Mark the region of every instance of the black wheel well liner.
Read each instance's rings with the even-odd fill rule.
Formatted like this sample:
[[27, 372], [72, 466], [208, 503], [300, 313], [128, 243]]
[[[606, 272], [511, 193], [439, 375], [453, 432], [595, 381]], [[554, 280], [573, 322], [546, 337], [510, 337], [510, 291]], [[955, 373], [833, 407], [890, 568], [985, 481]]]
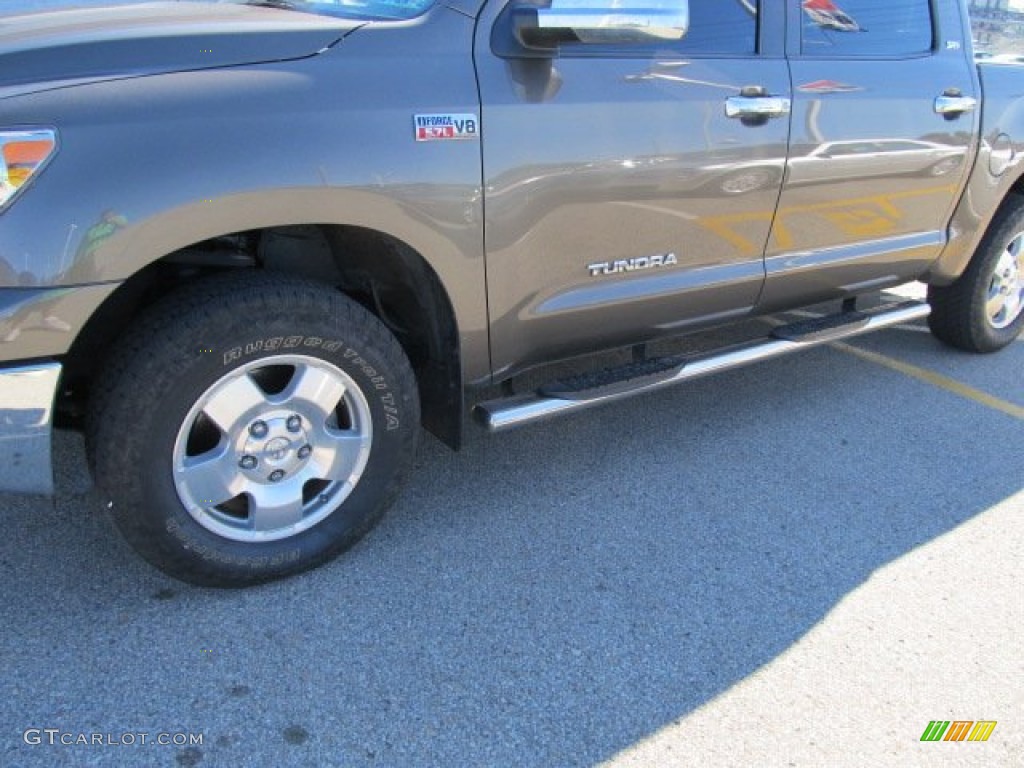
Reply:
[[196, 243], [155, 260], [126, 280], [96, 311], [76, 339], [65, 358], [66, 410], [74, 424], [88, 395], [88, 383], [109, 347], [138, 313], [179, 286], [211, 274], [233, 269], [259, 269], [306, 277], [335, 286], [378, 316], [396, 335], [416, 373], [421, 401], [423, 426], [450, 447], [458, 449], [462, 438], [464, 408], [459, 333], [452, 303], [436, 272], [422, 255], [398, 239], [378, 231], [354, 226], [307, 224], [234, 233]]

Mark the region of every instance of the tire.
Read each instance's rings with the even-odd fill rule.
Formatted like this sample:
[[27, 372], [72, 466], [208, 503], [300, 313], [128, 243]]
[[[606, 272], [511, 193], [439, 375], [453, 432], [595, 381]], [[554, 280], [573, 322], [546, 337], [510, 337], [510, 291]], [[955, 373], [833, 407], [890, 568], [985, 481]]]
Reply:
[[997, 213], [965, 272], [951, 285], [944, 287], [929, 287], [928, 298], [932, 311], [929, 320], [930, 329], [937, 338], [954, 347], [973, 352], [993, 352], [1006, 346], [1019, 336], [1024, 326], [1024, 198], [1014, 197]]
[[144, 559], [171, 576], [198, 585], [232, 587], [255, 584], [309, 569], [334, 557], [355, 543], [377, 522], [394, 496], [414, 453], [419, 430], [419, 408], [416, 381], [402, 349], [379, 320], [350, 299], [328, 287], [298, 279], [261, 273], [212, 278], [172, 295], [154, 306], [120, 342], [95, 384], [86, 426], [87, 449], [97, 485], [104, 491], [115, 525]]

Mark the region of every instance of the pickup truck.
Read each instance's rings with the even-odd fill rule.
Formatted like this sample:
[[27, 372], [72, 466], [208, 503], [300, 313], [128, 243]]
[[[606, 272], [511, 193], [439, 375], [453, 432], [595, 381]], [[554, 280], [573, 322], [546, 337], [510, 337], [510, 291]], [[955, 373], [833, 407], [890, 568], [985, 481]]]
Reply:
[[[195, 0], [38, 11], [0, 17], [0, 491], [52, 493], [51, 440], [54, 425], [83, 429], [90, 467], [117, 526], [142, 557], [179, 580], [234, 587], [292, 574], [334, 558], [369, 530], [396, 494], [422, 427], [456, 449], [469, 421], [494, 431], [575, 412], [700, 376], [926, 316], [937, 339], [965, 351], [992, 352], [1012, 342], [1024, 327], [1024, 69], [973, 62], [968, 8], [956, 0], [231, 0]], [[651, 341], [830, 301], [835, 314], [774, 328], [762, 338], [692, 357], [648, 355]], [[632, 349], [621, 367], [592, 369], [524, 390], [514, 385], [557, 362]], [[917, 279], [928, 285], [927, 300], [858, 309], [858, 297]]]

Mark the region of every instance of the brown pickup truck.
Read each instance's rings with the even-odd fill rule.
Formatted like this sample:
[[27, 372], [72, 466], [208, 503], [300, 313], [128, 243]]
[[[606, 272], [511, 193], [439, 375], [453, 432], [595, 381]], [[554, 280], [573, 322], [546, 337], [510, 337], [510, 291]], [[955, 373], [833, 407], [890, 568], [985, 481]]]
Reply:
[[[201, 584], [244, 585], [307, 569], [339, 553], [370, 529], [396, 492], [422, 427], [458, 448], [467, 412], [493, 431], [595, 406], [714, 372], [925, 316], [938, 339], [961, 349], [990, 353], [1010, 343], [1024, 327], [1024, 68], [973, 62], [968, 8], [959, 0], [310, 0], [107, 3], [0, 17], [0, 491], [52, 492], [50, 445], [53, 423], [84, 429], [91, 467], [117, 525], [143, 558], [178, 578]], [[766, 337], [691, 358], [646, 356], [649, 341], [832, 300], [835, 315], [774, 329]], [[556, 362], [632, 347], [634, 361], [486, 399], [496, 388]], [[928, 301], [858, 310], [857, 297], [914, 280], [928, 284]]]

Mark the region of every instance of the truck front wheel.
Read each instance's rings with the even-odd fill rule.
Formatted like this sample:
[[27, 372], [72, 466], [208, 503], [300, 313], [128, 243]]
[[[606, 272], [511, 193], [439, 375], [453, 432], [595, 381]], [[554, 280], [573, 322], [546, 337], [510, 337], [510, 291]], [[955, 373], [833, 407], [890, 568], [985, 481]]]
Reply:
[[403, 350], [380, 321], [350, 299], [325, 286], [279, 276], [252, 274], [202, 282], [159, 303], [119, 344], [96, 387], [87, 425], [87, 444], [97, 483], [107, 496], [114, 521], [129, 542], [148, 562], [184, 581], [211, 586], [240, 586], [269, 580], [315, 566], [347, 549], [374, 525], [394, 495], [413, 453], [420, 423], [416, 383]]
[[1019, 336], [1024, 326], [1024, 198], [1013, 198], [995, 217], [969, 266], [957, 281], [946, 287], [930, 286], [928, 296], [932, 309], [928, 323], [934, 335], [951, 346], [974, 352], [992, 352], [1006, 346]]

